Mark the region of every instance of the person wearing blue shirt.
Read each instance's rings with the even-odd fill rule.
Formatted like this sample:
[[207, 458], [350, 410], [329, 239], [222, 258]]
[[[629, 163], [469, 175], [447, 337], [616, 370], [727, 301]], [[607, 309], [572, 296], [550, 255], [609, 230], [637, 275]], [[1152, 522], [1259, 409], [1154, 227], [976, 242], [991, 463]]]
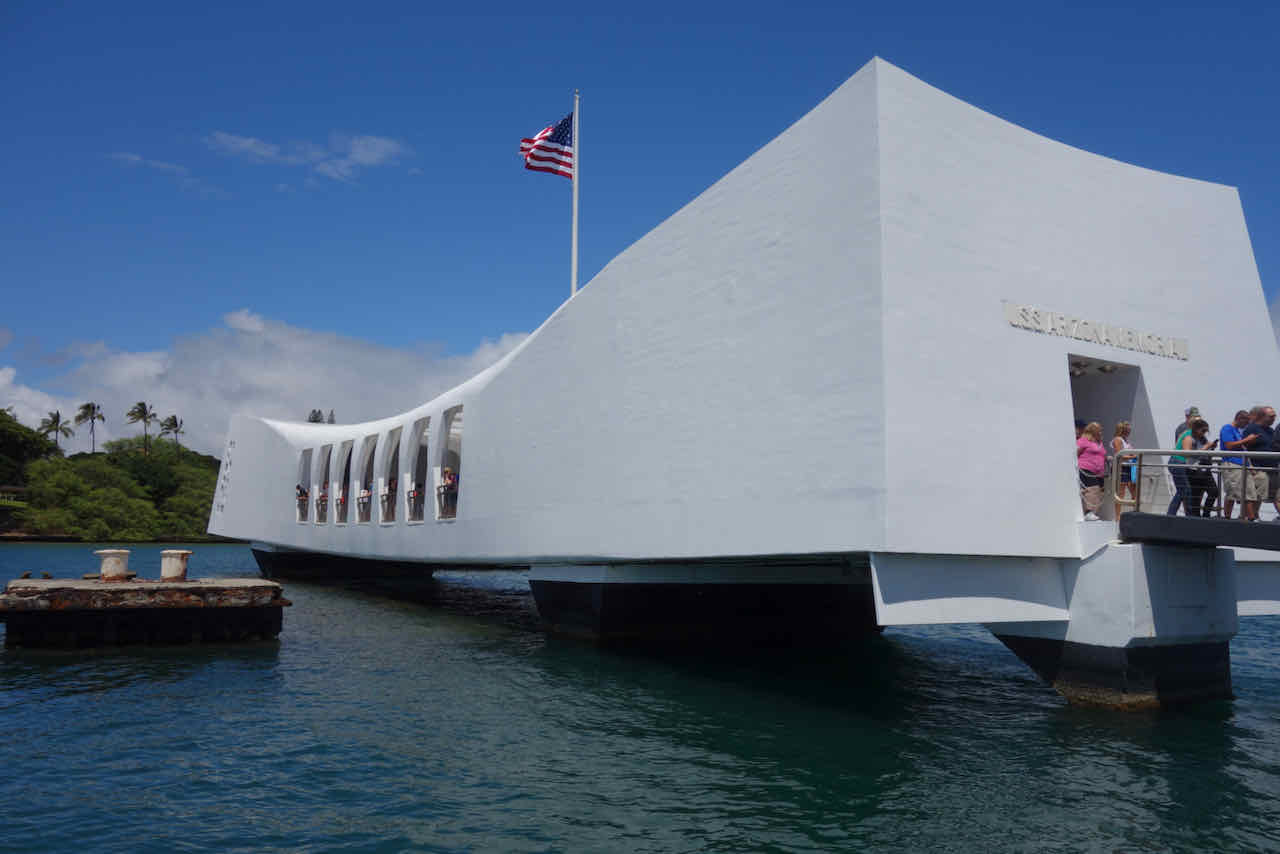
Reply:
[[[1243, 506], [1244, 497], [1243, 486], [1243, 458], [1239, 456], [1227, 457], [1222, 460], [1222, 481], [1225, 494], [1223, 506], [1223, 518], [1231, 518], [1235, 503], [1239, 501]], [[1245, 447], [1243, 440], [1243, 428], [1249, 424], [1251, 414], [1245, 410], [1240, 410], [1235, 414], [1234, 421], [1221, 427], [1219, 438], [1219, 449], [1226, 451], [1238, 451]]]
[[[1250, 521], [1258, 521], [1261, 503], [1269, 497], [1270, 472], [1278, 467], [1275, 459], [1252, 461], [1245, 481], [1244, 498], [1244, 518]], [[1275, 440], [1273, 425], [1276, 419], [1275, 409], [1269, 406], [1260, 406], [1254, 408], [1253, 421], [1243, 430], [1242, 447], [1251, 451], [1270, 451]]]

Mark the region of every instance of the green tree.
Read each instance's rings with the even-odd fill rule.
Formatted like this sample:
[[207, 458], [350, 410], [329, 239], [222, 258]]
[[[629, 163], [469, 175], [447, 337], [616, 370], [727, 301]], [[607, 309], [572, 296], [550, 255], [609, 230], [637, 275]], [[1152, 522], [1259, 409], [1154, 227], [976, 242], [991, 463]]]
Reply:
[[[104, 454], [80, 454], [67, 458], [54, 454], [54, 444], [18, 424], [14, 426], [26, 431], [47, 455], [26, 465], [28, 505], [16, 511], [15, 517], [28, 533], [65, 535], [87, 541], [130, 541], [164, 539], [199, 539], [204, 537], [216, 487], [219, 459], [179, 447], [175, 441], [157, 438], [148, 454], [142, 454], [147, 437], [130, 437], [104, 442]], [[4, 440], [5, 415], [0, 411], [0, 440]]]
[[29, 462], [59, 453], [58, 447], [51, 441], [36, 431], [20, 423], [7, 407], [0, 411], [0, 485], [21, 485], [26, 483], [25, 469]]
[[127, 412], [126, 416], [129, 423], [142, 423], [144, 430], [144, 454], [150, 454], [148, 427], [158, 419], [154, 410], [147, 402], [139, 401]]
[[45, 436], [52, 434], [55, 446], [58, 447], [58, 440], [60, 436], [69, 438], [74, 435], [74, 431], [70, 426], [70, 422], [63, 420], [59, 410], [55, 410], [48, 413], [46, 417], [41, 421], [37, 429], [39, 433]]
[[183, 426], [184, 422], [173, 413], [160, 422], [160, 431], [159, 436], [172, 435], [180, 453], [181, 449], [180, 441], [179, 437], [184, 434]]
[[95, 402], [86, 402], [81, 405], [74, 419], [76, 425], [82, 425], [88, 423], [91, 436], [91, 453], [96, 453], [96, 422], [105, 422], [105, 416], [101, 407]]
[[307, 421], [311, 423], [323, 423], [325, 418], [323, 411], [319, 409], [312, 409], [309, 413]]

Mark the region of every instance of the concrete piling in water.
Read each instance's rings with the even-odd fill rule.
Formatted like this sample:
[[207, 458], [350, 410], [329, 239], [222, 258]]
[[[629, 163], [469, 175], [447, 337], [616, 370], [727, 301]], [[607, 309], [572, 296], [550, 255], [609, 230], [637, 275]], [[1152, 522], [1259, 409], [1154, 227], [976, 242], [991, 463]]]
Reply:
[[210, 578], [187, 580], [186, 575], [190, 550], [164, 550], [160, 580], [135, 578], [128, 570], [128, 550], [107, 549], [94, 552], [102, 561], [99, 575], [75, 579], [18, 579], [10, 582], [0, 595], [0, 621], [6, 622], [5, 647], [72, 648], [109, 645], [205, 643], [219, 641], [267, 640], [281, 632], [283, 608], [290, 605], [278, 583], [258, 578]]

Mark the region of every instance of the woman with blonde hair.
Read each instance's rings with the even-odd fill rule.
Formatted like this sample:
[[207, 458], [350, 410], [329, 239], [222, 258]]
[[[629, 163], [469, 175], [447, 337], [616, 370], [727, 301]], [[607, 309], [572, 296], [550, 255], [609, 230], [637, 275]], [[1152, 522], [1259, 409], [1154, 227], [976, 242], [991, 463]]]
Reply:
[[1116, 462], [1116, 493], [1115, 514], [1117, 521], [1124, 510], [1119, 500], [1126, 497], [1136, 502], [1136, 458], [1132, 457], [1122, 459], [1120, 454], [1133, 448], [1129, 440], [1132, 425], [1127, 421], [1121, 421], [1116, 424], [1111, 445], [1112, 456]]
[[1106, 453], [1102, 443], [1102, 427], [1097, 421], [1088, 423], [1076, 443], [1080, 485], [1085, 521], [1099, 521], [1096, 511], [1101, 507], [1105, 472]]

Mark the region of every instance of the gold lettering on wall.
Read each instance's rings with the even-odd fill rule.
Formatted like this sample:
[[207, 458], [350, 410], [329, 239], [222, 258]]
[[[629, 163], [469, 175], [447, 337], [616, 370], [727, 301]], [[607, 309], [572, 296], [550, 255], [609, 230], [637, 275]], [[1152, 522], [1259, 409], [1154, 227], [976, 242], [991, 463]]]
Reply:
[[1070, 338], [1151, 355], [1185, 361], [1189, 359], [1189, 345], [1186, 339], [1159, 335], [1040, 309], [1033, 306], [1004, 302], [1003, 307], [1006, 320], [1010, 326], [1044, 334]]

